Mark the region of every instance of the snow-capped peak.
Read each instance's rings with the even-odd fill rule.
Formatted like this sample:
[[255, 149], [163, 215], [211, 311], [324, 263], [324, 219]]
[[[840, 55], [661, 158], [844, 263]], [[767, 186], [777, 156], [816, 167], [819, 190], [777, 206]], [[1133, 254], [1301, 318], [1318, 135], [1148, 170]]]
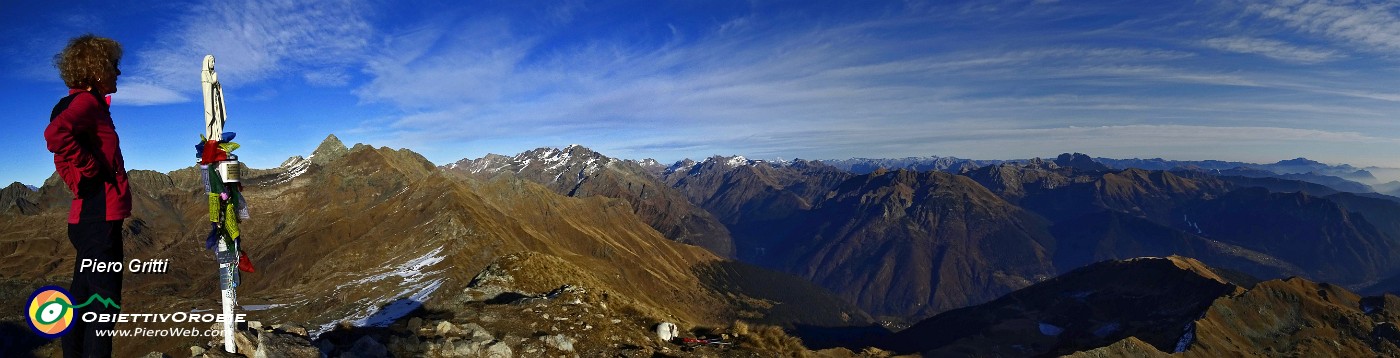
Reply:
[[734, 156], [724, 163], [730, 167], [736, 167], [745, 165], [749, 163], [749, 160], [743, 156]]

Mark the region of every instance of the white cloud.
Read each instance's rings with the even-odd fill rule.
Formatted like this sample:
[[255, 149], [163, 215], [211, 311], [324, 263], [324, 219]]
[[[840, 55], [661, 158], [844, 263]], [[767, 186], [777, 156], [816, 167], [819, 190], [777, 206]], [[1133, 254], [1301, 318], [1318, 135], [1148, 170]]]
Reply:
[[345, 83], [347, 69], [361, 62], [372, 29], [365, 17], [366, 5], [353, 0], [297, 1], [290, 0], [268, 0], [264, 1], [222, 1], [193, 7], [190, 12], [178, 18], [171, 31], [158, 38], [154, 47], [140, 50], [134, 56], [137, 69], [127, 72], [136, 81], [179, 93], [194, 93], [198, 91], [199, 66], [205, 54], [215, 54], [221, 82], [230, 87], [253, 84], [276, 77], [301, 75], [309, 83], [317, 85], [341, 85]]
[[[689, 156], [712, 153], [814, 157], [827, 153], [866, 153], [870, 156], [948, 154], [973, 147], [984, 153], [1035, 153], [1074, 147], [1180, 151], [1233, 145], [1286, 147], [1290, 140], [1323, 147], [1357, 143], [1395, 147], [1391, 132], [1377, 125], [1391, 97], [1382, 91], [1357, 88], [1349, 71], [1277, 72], [1257, 61], [1231, 63], [1244, 68], [1220, 67], [1215, 51], [1191, 52], [1201, 44], [1164, 41], [1124, 42], [1133, 32], [1020, 34], [1015, 41], [931, 39], [928, 30], [915, 30], [916, 38], [901, 38], [907, 28], [938, 27], [932, 20], [875, 18], [809, 27], [777, 27], [752, 16], [717, 22], [708, 31], [685, 28], [686, 40], [645, 45], [618, 38], [590, 38], [566, 46], [550, 41], [550, 32], [519, 32], [510, 19], [482, 16], [460, 20], [448, 16], [394, 36], [367, 60], [366, 74], [372, 79], [355, 93], [363, 102], [388, 104], [402, 113], [363, 122], [357, 132], [376, 135], [392, 143], [520, 142], [523, 147], [582, 143], [625, 156]], [[1318, 63], [1343, 59], [1342, 54], [1266, 39], [1224, 35], [1203, 44], [1220, 50], [1255, 54], [1293, 63]], [[655, 31], [669, 35], [676, 30], [662, 22]]]
[[[395, 105], [406, 113], [388, 126], [402, 141], [487, 138], [505, 135], [559, 135], [562, 127], [581, 137], [609, 131], [653, 129], [659, 132], [711, 133], [715, 131], [764, 132], [785, 126], [836, 127], [851, 123], [897, 126], [908, 121], [922, 121], [948, 110], [943, 99], [974, 88], [956, 89], [971, 71], [1005, 71], [1047, 65], [1101, 66], [1105, 64], [1156, 63], [1194, 57], [1188, 52], [1148, 48], [1066, 46], [955, 54], [890, 51], [903, 45], [899, 39], [878, 40], [869, 37], [869, 32], [883, 29], [857, 26], [764, 32], [726, 22], [682, 45], [668, 43], [652, 47], [605, 41], [589, 42], [584, 46], [540, 49], [536, 38], [510, 33], [510, 24], [498, 19], [473, 19], [465, 21], [431, 21], [425, 27], [391, 37], [383, 51], [375, 54], [366, 70], [373, 80], [355, 92], [363, 101]], [[1015, 80], [1020, 74], [1007, 72], [982, 80]], [[366, 125], [383, 126], [379, 121]]]
[[1397, 16], [1397, 4], [1389, 2], [1307, 0], [1295, 0], [1280, 2], [1265, 1], [1261, 2], [1248, 2], [1247, 10], [1265, 18], [1279, 21], [1288, 26], [1302, 32], [1321, 36], [1330, 40], [1336, 40], [1350, 43], [1354, 48], [1369, 52], [1400, 53], [1400, 16]]
[[1313, 64], [1332, 61], [1343, 57], [1335, 51], [1313, 49], [1296, 46], [1280, 41], [1269, 39], [1238, 36], [1207, 39], [1202, 42], [1204, 46], [1224, 51], [1260, 55], [1282, 61], [1305, 64]]
[[981, 140], [988, 139], [1011, 140], [1023, 140], [1027, 138], [1055, 141], [1086, 141], [1100, 145], [1141, 146], [1147, 143], [1164, 143], [1172, 145], [1183, 145], [1255, 142], [1295, 142], [1299, 141], [1348, 143], [1359, 142], [1400, 144], [1400, 139], [1369, 136], [1361, 133], [1291, 128], [1267, 127], [1194, 126], [1188, 125], [1124, 125], [1120, 126], [1065, 127], [1028, 129], [1003, 129], [973, 130], [963, 134], [962, 140]]
[[181, 103], [189, 100], [187, 97], [178, 92], [159, 86], [143, 83], [119, 83], [119, 88], [118, 92], [112, 95], [113, 99], [113, 105], [125, 105], [142, 106]]

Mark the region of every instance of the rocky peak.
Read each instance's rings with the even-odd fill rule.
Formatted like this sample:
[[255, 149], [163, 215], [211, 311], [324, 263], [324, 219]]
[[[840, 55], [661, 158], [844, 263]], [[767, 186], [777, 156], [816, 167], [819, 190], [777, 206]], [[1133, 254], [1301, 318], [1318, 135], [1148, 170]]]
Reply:
[[1034, 169], [1051, 170], [1058, 169], [1060, 166], [1053, 161], [1047, 161], [1041, 158], [1037, 157], [1026, 161], [1024, 165], [1011, 165], [1015, 167]]
[[279, 168], [286, 168], [294, 166], [306, 160], [305, 158], [299, 155], [289, 157], [289, 158], [279, 165]]
[[313, 164], [323, 165], [339, 158], [350, 151], [334, 134], [330, 134], [311, 154], [310, 159]]
[[1089, 156], [1081, 153], [1063, 153], [1054, 160], [1054, 163], [1061, 167], [1068, 167], [1080, 171], [1109, 171], [1109, 167], [1095, 160]]
[[705, 159], [700, 165], [705, 166], [723, 166], [729, 168], [735, 168], [751, 164], [754, 162], [743, 156], [738, 155], [732, 156], [722, 156], [716, 155]]
[[14, 182], [2, 190], [5, 192], [12, 192], [10, 191], [18, 192], [22, 189], [32, 191], [38, 191], [30, 188], [30, 186], [25, 185], [19, 182]]
[[614, 159], [580, 145], [574, 144], [561, 149], [549, 147], [543, 147], [520, 153], [514, 157], [502, 162], [498, 159], [494, 171], [508, 171], [516, 173], [521, 173], [528, 170], [553, 175], [558, 179], [566, 172], [590, 175], [598, 172], [600, 168], [613, 162]]
[[153, 192], [157, 192], [174, 188], [174, 183], [172, 179], [169, 175], [163, 173], [147, 170], [132, 170], [127, 173], [132, 188], [138, 187], [144, 191]]
[[21, 213], [30, 214], [37, 213], [38, 209], [37, 204], [39, 193], [30, 189], [30, 187], [18, 182], [15, 182], [5, 188], [0, 190], [0, 212], [7, 211], [13, 208], [18, 208]]
[[685, 171], [689, 171], [693, 168], [697, 166], [699, 163], [691, 159], [688, 158], [678, 161], [667, 167], [663, 174], [668, 175], [672, 173]]
[[655, 178], [661, 178], [666, 174], [668, 167], [662, 164], [658, 161], [650, 158], [639, 160], [628, 160], [631, 162], [641, 167], [648, 174]]
[[306, 173], [312, 162], [301, 156], [291, 156], [278, 167], [278, 175], [273, 179], [264, 185], [276, 185], [288, 182]]

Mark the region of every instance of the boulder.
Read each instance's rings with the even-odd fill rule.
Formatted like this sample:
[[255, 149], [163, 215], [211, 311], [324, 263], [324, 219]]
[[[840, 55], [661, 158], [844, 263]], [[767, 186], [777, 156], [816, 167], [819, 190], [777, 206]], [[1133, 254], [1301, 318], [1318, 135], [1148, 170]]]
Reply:
[[478, 324], [474, 323], [466, 323], [460, 326], [460, 328], [464, 336], [474, 341], [478, 341], [487, 342], [495, 340], [494, 336], [484, 328]]
[[567, 337], [561, 334], [555, 334], [557, 335], [539, 337], [546, 345], [562, 351], [573, 351], [574, 349], [573, 345], [576, 343], [576, 339]]
[[316, 358], [320, 356], [320, 350], [312, 346], [310, 342], [304, 337], [288, 333], [268, 332], [264, 332], [258, 336], [258, 345], [251, 357], [258, 358], [282, 357], [297, 358]]
[[[240, 330], [235, 332], [235, 344], [237, 351], [237, 353], [245, 355], [252, 355], [256, 348], [257, 337], [253, 333], [246, 331]], [[222, 342], [219, 342], [216, 348], [223, 348]]]
[[513, 355], [513, 351], [508, 345], [503, 342], [497, 342], [488, 346], [482, 356], [489, 358], [511, 358]]
[[307, 329], [299, 325], [295, 324], [281, 324], [272, 326], [275, 331], [279, 331], [288, 333], [299, 336], [305, 338], [309, 338], [309, 333]]
[[362, 336], [348, 351], [341, 355], [341, 357], [350, 358], [386, 358], [389, 356], [387, 348], [369, 336]]
[[467, 357], [475, 357], [481, 355], [485, 350], [488, 342], [460, 340], [455, 342], [452, 348], [452, 352], [458, 356]]

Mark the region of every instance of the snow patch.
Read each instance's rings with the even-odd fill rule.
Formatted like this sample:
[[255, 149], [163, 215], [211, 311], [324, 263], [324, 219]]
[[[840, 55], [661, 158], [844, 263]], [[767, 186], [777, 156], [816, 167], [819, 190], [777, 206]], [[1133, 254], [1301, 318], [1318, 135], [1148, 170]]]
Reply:
[[409, 287], [399, 293], [396, 297], [408, 297], [398, 299], [381, 308], [371, 307], [366, 317], [351, 321], [355, 326], [366, 327], [386, 327], [401, 318], [407, 315], [422, 306], [423, 302], [433, 293], [441, 287], [443, 280], [440, 278]]
[[[324, 333], [329, 331], [342, 321], [348, 321], [357, 327], [372, 326], [383, 327], [421, 307], [423, 302], [442, 286], [443, 278], [424, 279], [430, 274], [435, 274], [442, 271], [425, 272], [424, 269], [441, 262], [445, 259], [442, 245], [432, 251], [402, 263], [392, 269], [347, 283], [336, 288], [336, 292], [352, 287], [382, 287], [385, 283], [380, 281], [394, 277], [402, 278], [401, 288], [390, 294], [367, 298], [355, 302], [361, 307], [343, 319], [329, 321], [310, 332], [313, 339]], [[392, 300], [381, 307], [379, 303]]]
[[393, 270], [357, 280], [347, 285], [359, 285], [382, 280], [394, 276], [400, 277], [407, 281], [417, 281], [425, 276], [425, 274], [422, 269], [440, 262], [445, 259], [445, 255], [440, 255], [444, 248], [440, 246], [434, 250], [417, 258], [408, 261], [400, 265]]
[[304, 174], [308, 171], [311, 164], [311, 159], [315, 156], [314, 154], [309, 157], [304, 159], [298, 156], [292, 157], [285, 161], [279, 168], [284, 170], [275, 178], [263, 186], [270, 186], [283, 184], [289, 182], [298, 177]]
[[1197, 235], [1204, 235], [1203, 230], [1199, 227], [1197, 223], [1190, 220], [1187, 215], [1183, 214], [1183, 220], [1187, 227], [1193, 228], [1196, 232]]
[[730, 167], [735, 167], [742, 166], [748, 164], [748, 159], [743, 156], [736, 156], [729, 159], [725, 164]]
[[264, 304], [260, 305], [241, 305], [240, 308], [247, 311], [261, 311], [281, 307], [289, 305], [287, 304]]
[[1193, 343], [1194, 339], [1194, 331], [1195, 327], [1194, 322], [1188, 322], [1184, 328], [1185, 332], [1178, 342], [1173, 352], [1174, 353], [1182, 353]]
[[1064, 328], [1056, 326], [1055, 325], [1043, 322], [1039, 322], [1039, 330], [1041, 334], [1052, 337], [1060, 335], [1063, 332]]

